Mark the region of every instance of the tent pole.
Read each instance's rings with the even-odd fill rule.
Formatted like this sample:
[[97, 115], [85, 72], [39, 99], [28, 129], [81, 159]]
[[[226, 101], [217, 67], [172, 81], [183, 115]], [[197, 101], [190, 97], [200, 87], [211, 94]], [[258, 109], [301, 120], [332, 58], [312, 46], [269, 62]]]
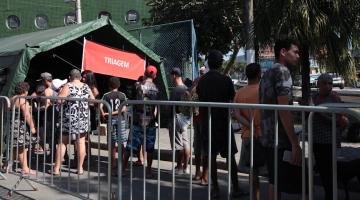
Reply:
[[57, 58], [66, 63], [79, 70], [81, 70], [81, 69], [77, 67], [77, 66], [73, 64], [61, 57], [56, 54], [53, 53], [53, 57], [56, 58]]

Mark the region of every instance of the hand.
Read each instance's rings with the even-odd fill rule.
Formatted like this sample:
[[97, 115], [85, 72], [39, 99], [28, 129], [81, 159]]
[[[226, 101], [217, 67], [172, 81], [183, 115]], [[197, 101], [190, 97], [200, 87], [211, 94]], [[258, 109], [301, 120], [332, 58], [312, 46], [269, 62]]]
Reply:
[[349, 121], [347, 117], [345, 116], [341, 116], [340, 121], [339, 119], [339, 123], [340, 127], [344, 128], [348, 126], [349, 125]]
[[300, 144], [295, 144], [293, 145], [292, 146], [292, 157], [291, 164], [299, 166], [301, 165], [302, 155], [301, 151], [302, 151], [299, 145]]
[[35, 128], [31, 128], [31, 134], [34, 134], [32, 135], [36, 134], [36, 129]]

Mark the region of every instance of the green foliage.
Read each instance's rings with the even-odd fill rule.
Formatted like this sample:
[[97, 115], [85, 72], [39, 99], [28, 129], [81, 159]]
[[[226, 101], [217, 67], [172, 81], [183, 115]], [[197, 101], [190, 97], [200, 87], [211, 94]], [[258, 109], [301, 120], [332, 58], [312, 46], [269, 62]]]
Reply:
[[143, 21], [147, 25], [153, 25], [193, 19], [196, 31], [198, 44], [198, 50], [203, 53], [205, 53], [214, 48], [226, 53], [232, 48], [232, 42], [235, 37], [239, 37], [242, 27], [241, 20], [240, 20], [242, 8], [242, 1], [230, 0], [220, 0], [216, 1], [204, 0], [189, 0], [185, 1], [171, 0], [146, 0], [147, 5], [151, 7], [150, 10], [151, 17]]
[[273, 43], [275, 39], [285, 36], [293, 37], [298, 39], [303, 43], [308, 43], [310, 54], [315, 57], [329, 70], [337, 72], [343, 75], [348, 75], [353, 71], [354, 63], [349, 50], [349, 44], [358, 45], [360, 36], [359, 33], [359, 23], [360, 1], [356, 0], [333, 0], [329, 1], [323, 0], [299, 0], [295, 1], [291, 0], [255, 0], [255, 36], [262, 46]]

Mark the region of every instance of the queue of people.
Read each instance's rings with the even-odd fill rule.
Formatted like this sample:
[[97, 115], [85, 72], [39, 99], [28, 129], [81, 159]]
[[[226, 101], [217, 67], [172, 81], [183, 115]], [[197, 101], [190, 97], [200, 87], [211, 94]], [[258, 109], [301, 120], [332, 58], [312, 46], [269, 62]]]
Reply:
[[[200, 68], [200, 76], [190, 84], [183, 82], [181, 69], [175, 67], [170, 71], [170, 78], [174, 85], [170, 97], [170, 101], [190, 101], [253, 104], [293, 105], [291, 67], [296, 66], [299, 59], [299, 43], [290, 39], [276, 41], [274, 49], [276, 59], [274, 65], [262, 75], [260, 65], [253, 63], [246, 66], [246, 74], [249, 84], [235, 92], [232, 80], [219, 71], [223, 63], [223, 56], [220, 51], [212, 50], [207, 56], [209, 72], [204, 67]], [[208, 185], [208, 177], [210, 172], [212, 186], [211, 197], [217, 200], [220, 196], [216, 161], [219, 154], [230, 162], [231, 170], [232, 196], [236, 198], [247, 194], [239, 185], [235, 155], [238, 151], [233, 130], [229, 125], [229, 110], [225, 108], [211, 108], [211, 126], [209, 126], [208, 108], [191, 108], [183, 106], [177, 106], [169, 112], [174, 118], [175, 124], [171, 119], [168, 127], [171, 147], [176, 151], [176, 165], [175, 170], [177, 174], [189, 174], [190, 146], [189, 134], [190, 128], [194, 128], [195, 181], [204, 186]], [[278, 193], [281, 199], [281, 192], [301, 193], [301, 150], [298, 138], [295, 133], [293, 115], [290, 111], [280, 111], [276, 120], [274, 110], [246, 109], [234, 109], [234, 116], [242, 125], [242, 136], [241, 162], [250, 167], [250, 140], [254, 137], [254, 165], [252, 185], [254, 199], [260, 199], [259, 168], [267, 165], [268, 181], [268, 198], [272, 199], [274, 195], [274, 165], [277, 161], [278, 171]], [[140, 166], [147, 158], [146, 174], [147, 178], [153, 178], [152, 164], [156, 138], [158, 107], [153, 105], [134, 105], [132, 109], [133, 115], [133, 127], [127, 138], [125, 118], [126, 106], [119, 107], [127, 98], [125, 94], [119, 91], [121, 81], [113, 76], [109, 81], [109, 90], [101, 99], [109, 103], [112, 115], [111, 149], [112, 175], [117, 176], [116, 155], [119, 144], [124, 152], [117, 158], [123, 160], [122, 174], [126, 173], [131, 151], [138, 156]], [[96, 129], [96, 107], [91, 102], [67, 101], [60, 100], [54, 101], [48, 99], [39, 102], [35, 107], [42, 113], [53, 104], [64, 104], [63, 116], [58, 115], [62, 120], [62, 132], [57, 139], [55, 165], [51, 173], [56, 176], [60, 175], [61, 167], [69, 140], [74, 142], [77, 155], [77, 174], [83, 174], [83, 163], [87, 153], [85, 144], [87, 133]], [[41, 74], [41, 82], [32, 96], [51, 96], [95, 99], [100, 95], [96, 86], [94, 74], [90, 71], [81, 72], [75, 69], [69, 73], [69, 81], [52, 78], [51, 74], [46, 72]], [[44, 124], [40, 123], [40, 130], [37, 130], [29, 110], [30, 104], [23, 97], [28, 95], [29, 85], [25, 82], [21, 82], [16, 85], [12, 102], [20, 117], [15, 118], [14, 142], [19, 148], [18, 155], [21, 166], [21, 174], [34, 174], [27, 164], [28, 145], [37, 132], [43, 135], [47, 128]], [[314, 131], [314, 149], [315, 159], [318, 164], [321, 180], [326, 192], [326, 199], [332, 198], [331, 153], [331, 129], [329, 117], [318, 114], [314, 119], [322, 126]], [[158, 100], [160, 91], [154, 81], [158, 70], [153, 66], [148, 66], [144, 74], [135, 85], [136, 100]], [[324, 73], [318, 78], [319, 92], [311, 98], [315, 106], [327, 102], [340, 102], [340, 97], [332, 90], [332, 78]], [[274, 159], [275, 137], [275, 123], [279, 120], [278, 137], [278, 160]], [[48, 140], [40, 135], [41, 141], [35, 148], [36, 152], [47, 151], [45, 145]], [[100, 105], [100, 114], [103, 119], [107, 118], [110, 112], [106, 106]], [[336, 118], [342, 129], [348, 122], [345, 116], [341, 115]], [[38, 121], [42, 122], [48, 120], [41, 113]], [[211, 171], [209, 171], [208, 155], [211, 157]], [[283, 159], [288, 152], [291, 156], [287, 161]], [[251, 138], [251, 131], [252, 123], [254, 130]], [[144, 126], [147, 134], [144, 139]], [[229, 148], [229, 129], [231, 144]], [[120, 114], [122, 121], [117, 121]], [[210, 137], [212, 142], [209, 149]]]

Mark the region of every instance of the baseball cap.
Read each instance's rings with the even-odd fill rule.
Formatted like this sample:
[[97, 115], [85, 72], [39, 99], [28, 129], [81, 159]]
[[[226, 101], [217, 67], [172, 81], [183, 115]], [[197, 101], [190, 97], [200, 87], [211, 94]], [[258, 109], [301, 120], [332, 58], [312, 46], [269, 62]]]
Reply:
[[40, 78], [36, 81], [46, 80], [51, 81], [52, 79], [52, 75], [51, 74], [47, 72], [44, 72], [40, 74]]
[[155, 66], [150, 65], [146, 68], [145, 73], [145, 74], [152, 77], [153, 78], [155, 78], [157, 73], [157, 70]]
[[66, 84], [68, 81], [67, 79], [62, 80], [60, 79], [55, 79], [52, 81], [51, 88], [56, 91], [60, 89], [59, 88]]
[[174, 69], [173, 67], [170, 74], [173, 75], [181, 76], [181, 72], [180, 68], [175, 67]]

